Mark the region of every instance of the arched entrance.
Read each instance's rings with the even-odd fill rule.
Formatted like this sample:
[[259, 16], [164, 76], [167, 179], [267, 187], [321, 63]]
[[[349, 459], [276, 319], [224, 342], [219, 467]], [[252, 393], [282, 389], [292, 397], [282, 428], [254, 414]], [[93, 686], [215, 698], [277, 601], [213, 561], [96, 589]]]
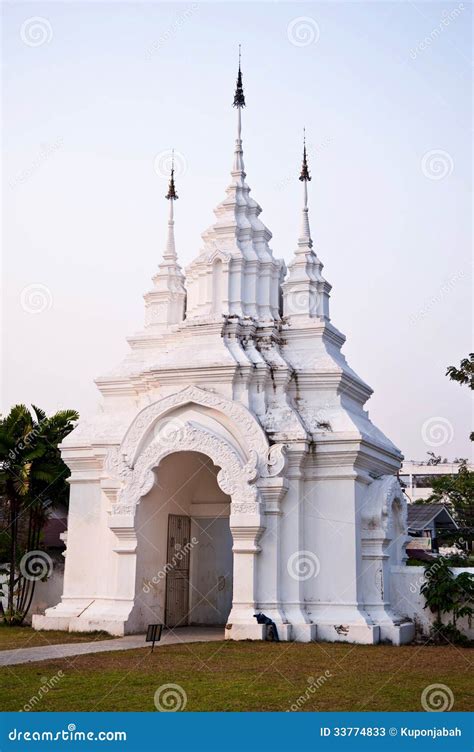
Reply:
[[[216, 618], [223, 624], [228, 610], [229, 583], [227, 561], [229, 534], [219, 529], [221, 517], [227, 516], [232, 543], [232, 607], [226, 623], [226, 638], [245, 639], [261, 636], [263, 627], [255, 622], [254, 614], [259, 602], [258, 589], [261, 580], [266, 610], [281, 620], [278, 591], [279, 501], [287, 486], [280, 474], [284, 467], [284, 451], [282, 445], [269, 446], [264, 433], [256, 420], [243, 405], [196, 387], [190, 387], [146, 407], [136, 416], [119, 447], [109, 451], [102, 488], [112, 502], [108, 517], [108, 527], [115, 537], [113, 552], [118, 555], [112, 563], [116, 574], [116, 599], [122, 592], [120, 611], [128, 610], [124, 632], [139, 631], [152, 621], [170, 619], [174, 621], [216, 623], [202, 602], [207, 597], [206, 582], [217, 585]], [[188, 579], [191, 592], [198, 581], [201, 604], [193, 602], [184, 584], [167, 580], [168, 558], [173, 555], [169, 530], [169, 514], [198, 519], [197, 513], [189, 514], [187, 506], [195, 504], [191, 497], [182, 500], [186, 514], [168, 505], [168, 514], [162, 517], [159, 531], [153, 536], [154, 514], [161, 504], [157, 500], [170, 462], [170, 477], [181, 478], [189, 493], [192, 485], [193, 464], [195, 455], [202, 455], [200, 463], [211, 469], [216, 503], [226, 504], [225, 514], [216, 514], [217, 508], [202, 510], [211, 522], [213, 539], [220, 542], [202, 551], [202, 556], [189, 551], [189, 575], [187, 575], [188, 561], [184, 561], [182, 579]], [[166, 616], [166, 583], [179, 589], [181, 618]], [[262, 551], [259, 542], [266, 527], [270, 527], [265, 559], [258, 570], [258, 560]], [[173, 503], [181, 492], [176, 488], [165, 499], [174, 494]], [[158, 559], [163, 565], [156, 572]], [[153, 548], [160, 539], [159, 551]]]
[[[68, 628], [72, 631], [104, 630], [119, 635], [146, 631], [147, 625], [158, 622], [224, 624], [226, 639], [262, 639], [264, 626], [255, 622], [254, 615], [259, 608], [279, 625], [280, 639], [289, 639], [292, 625], [283, 611], [280, 588], [282, 500], [287, 492], [285, 445], [269, 443], [258, 421], [243, 404], [230, 400], [213, 391], [191, 386], [146, 405], [133, 419], [119, 444], [96, 444], [96, 455], [78, 458], [78, 471], [76, 503], [82, 514], [85, 503], [94, 504], [98, 514], [94, 526], [75, 524], [68, 552], [69, 570], [61, 603], [43, 617], [42, 628]], [[304, 615], [297, 616], [303, 627], [307, 626]], [[167, 585], [176, 591], [167, 598]]]
[[231, 497], [220, 488], [217, 479], [219, 470], [208, 456], [196, 451], [178, 451], [164, 457], [154, 471], [155, 482], [151, 490], [143, 497], [137, 508], [135, 525], [137, 541], [137, 591], [150, 614], [154, 614], [157, 621], [171, 627], [190, 625], [226, 625], [232, 605], [232, 591], [233, 569], [232, 539], [229, 525]]

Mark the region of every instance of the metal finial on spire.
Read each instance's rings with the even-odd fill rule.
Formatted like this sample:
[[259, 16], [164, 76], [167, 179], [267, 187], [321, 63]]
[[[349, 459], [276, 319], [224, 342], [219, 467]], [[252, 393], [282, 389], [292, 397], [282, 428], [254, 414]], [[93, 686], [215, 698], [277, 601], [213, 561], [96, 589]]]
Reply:
[[306, 182], [311, 181], [311, 177], [309, 171], [307, 159], [306, 145], [305, 132], [304, 128], [304, 140], [303, 157], [301, 173], [299, 179], [300, 181], [304, 181]]
[[176, 200], [179, 198], [177, 194], [174, 179], [174, 148], [172, 154], [172, 162], [170, 179], [168, 188], [168, 192], [165, 198], [168, 199], [172, 199]]
[[233, 106], [240, 108], [245, 107], [245, 98], [243, 88], [241, 68], [241, 46], [239, 43], [239, 62], [238, 73], [234, 98]]

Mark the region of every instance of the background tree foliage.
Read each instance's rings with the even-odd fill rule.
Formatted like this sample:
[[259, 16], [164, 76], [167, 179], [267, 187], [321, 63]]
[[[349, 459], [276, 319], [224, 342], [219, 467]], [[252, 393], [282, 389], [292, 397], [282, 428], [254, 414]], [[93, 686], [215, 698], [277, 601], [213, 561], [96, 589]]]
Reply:
[[458, 525], [461, 527], [474, 528], [474, 473], [470, 472], [465, 461], [460, 462], [458, 473], [454, 475], [432, 476], [431, 481], [433, 492], [423, 503], [444, 503], [449, 509]]
[[[470, 353], [468, 357], [461, 360], [460, 367], [453, 366], [449, 366], [446, 373], [450, 379], [464, 385], [468, 385], [471, 390], [474, 390], [474, 353]], [[474, 432], [471, 432], [469, 440], [474, 441]]]
[[8, 606], [4, 619], [9, 623], [21, 623], [29, 609], [33, 595], [35, 581], [24, 577], [19, 568], [20, 562], [25, 553], [39, 548], [41, 534], [51, 509], [58, 504], [67, 502], [69, 489], [66, 480], [70, 472], [61, 457], [58, 445], [71, 431], [79, 416], [75, 410], [62, 410], [49, 417], [44, 411], [34, 405], [30, 411], [24, 404], [14, 405], [8, 415], [0, 418], [0, 495], [4, 514], [2, 538], [8, 552], [6, 559], [8, 578]]
[[[433, 493], [427, 498], [416, 503], [444, 503], [449, 509], [453, 517], [459, 526], [458, 537], [463, 538], [465, 542], [472, 546], [474, 527], [474, 473], [469, 471], [467, 459], [457, 459], [459, 469], [457, 474], [440, 476], [432, 475], [428, 481]], [[462, 359], [459, 367], [449, 366], [446, 372], [450, 379], [474, 389], [474, 353], [470, 353], [469, 357]], [[429, 451], [430, 459], [427, 465], [436, 465], [447, 461]], [[474, 431], [469, 437], [474, 441]]]

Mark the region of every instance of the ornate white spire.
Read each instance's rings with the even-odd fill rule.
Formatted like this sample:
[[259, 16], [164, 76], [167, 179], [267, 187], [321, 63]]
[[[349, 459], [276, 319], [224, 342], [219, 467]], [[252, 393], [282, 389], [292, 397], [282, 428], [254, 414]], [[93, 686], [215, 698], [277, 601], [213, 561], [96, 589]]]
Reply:
[[302, 224], [301, 235], [299, 241], [304, 247], [312, 248], [313, 243], [311, 237], [309, 222], [308, 195], [307, 184], [311, 179], [308, 166], [307, 159], [305, 129], [303, 131], [304, 135], [303, 142], [303, 157], [301, 173], [300, 172], [299, 180], [303, 182], [304, 192], [304, 200], [302, 214]]
[[241, 132], [241, 109], [246, 106], [242, 80], [241, 63], [241, 46], [239, 43], [239, 61], [238, 72], [234, 97], [233, 105], [237, 110], [237, 135], [235, 144], [234, 159], [232, 174], [235, 177], [240, 177], [245, 178]]
[[282, 286], [284, 299], [284, 316], [295, 321], [307, 318], [320, 318], [329, 320], [329, 294], [331, 287], [327, 281], [322, 277], [322, 264], [313, 250], [313, 243], [310, 230], [308, 202], [308, 184], [311, 180], [307, 156], [305, 131], [304, 129], [302, 166], [299, 179], [303, 184], [303, 201], [301, 230], [293, 260], [289, 266], [289, 276]]
[[222, 320], [223, 315], [267, 322], [279, 318], [279, 279], [282, 263], [274, 258], [268, 244], [272, 234], [259, 218], [261, 207], [250, 195], [250, 189], [246, 182], [242, 144], [242, 121], [241, 114], [245, 104], [239, 47], [239, 64], [233, 105], [237, 110], [237, 133], [232, 170], [232, 180], [226, 191], [226, 199], [215, 209], [216, 221], [203, 235], [204, 248], [187, 269], [187, 285], [188, 295], [186, 320]]
[[172, 164], [168, 192], [165, 198], [169, 201], [169, 207], [168, 230], [167, 241], [163, 257], [164, 262], [175, 262], [177, 265], [177, 256], [175, 244], [174, 227], [174, 201], [179, 198], [176, 192], [174, 180], [174, 151], [173, 149]]
[[146, 327], [150, 326], [163, 328], [183, 321], [186, 292], [184, 284], [184, 276], [178, 262], [175, 243], [174, 226], [174, 202], [178, 199], [174, 179], [174, 154], [173, 152], [170, 179], [166, 199], [169, 200], [169, 211], [167, 240], [163, 256], [163, 260], [159, 266], [157, 274], [153, 277], [154, 289], [145, 295], [146, 311]]

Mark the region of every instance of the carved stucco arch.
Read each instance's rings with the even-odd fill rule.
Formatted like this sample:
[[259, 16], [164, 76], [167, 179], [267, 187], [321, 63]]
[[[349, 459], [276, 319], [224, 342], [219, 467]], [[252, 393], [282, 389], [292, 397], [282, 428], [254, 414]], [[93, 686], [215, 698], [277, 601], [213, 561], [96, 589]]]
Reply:
[[[120, 446], [110, 450], [106, 463], [106, 470], [110, 479], [103, 482], [104, 490], [110, 487], [113, 503], [111, 515], [132, 514], [140, 499], [150, 491], [155, 481], [155, 471], [165, 456], [181, 451], [195, 451], [209, 456], [215, 465], [220, 468], [217, 478], [220, 488], [231, 497], [231, 514], [260, 514], [259, 491], [268, 479], [281, 475], [285, 466], [285, 447], [282, 443], [269, 446], [265, 433], [255, 418], [242, 404], [228, 400], [212, 392], [192, 386], [145, 407], [132, 422]], [[177, 419], [170, 420], [173, 430], [154, 433], [154, 427], [161, 426], [163, 418], [171, 418], [180, 407], [194, 404], [213, 408], [230, 419], [232, 429], [239, 437], [239, 442], [224, 424], [222, 434], [199, 422], [199, 417], [186, 419], [181, 416]]]
[[120, 450], [126, 463], [130, 468], [134, 467], [140, 455], [140, 448], [146, 436], [157, 421], [178, 408], [191, 404], [213, 409], [225, 415], [231, 422], [237, 433], [240, 437], [242, 446], [248, 457], [254, 451], [257, 455], [259, 465], [263, 471], [268, 459], [269, 444], [265, 433], [252, 413], [241, 403], [229, 400], [218, 394], [192, 385], [182, 390], [159, 400], [141, 410], [134, 419], [123, 439]]
[[134, 467], [130, 469], [123, 461], [115, 468], [122, 479], [122, 487], [119, 492], [118, 501], [118, 510], [130, 513], [140, 501], [152, 488], [155, 482], [155, 471], [164, 457], [177, 452], [188, 451], [200, 452], [211, 458], [214, 464], [220, 468], [217, 477], [217, 481], [222, 491], [230, 496], [232, 501], [232, 513], [258, 513], [259, 508], [257, 488], [254, 484], [257, 477], [257, 457], [255, 452], [247, 463], [243, 464], [239, 456], [227, 441], [208, 429], [204, 429], [190, 420], [183, 423], [179, 432], [167, 438], [166, 442], [161, 441], [159, 437], [152, 441], [138, 457]]

